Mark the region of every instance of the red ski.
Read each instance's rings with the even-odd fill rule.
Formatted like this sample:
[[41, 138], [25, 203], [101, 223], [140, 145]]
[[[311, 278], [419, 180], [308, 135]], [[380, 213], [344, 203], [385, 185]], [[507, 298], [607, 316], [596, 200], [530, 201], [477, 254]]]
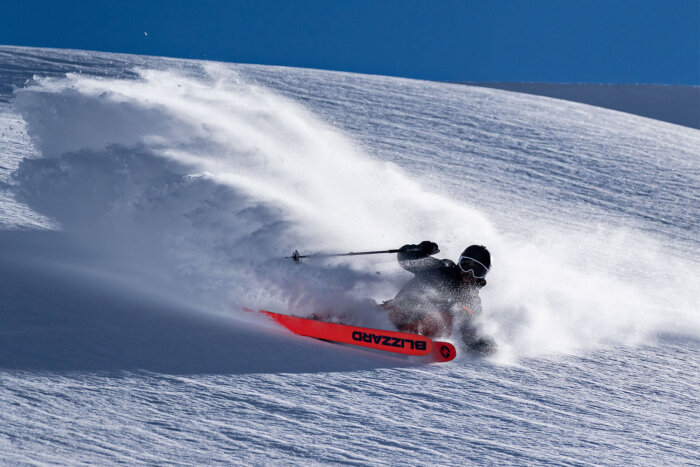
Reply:
[[420, 356], [427, 356], [430, 362], [446, 362], [455, 358], [456, 352], [452, 344], [445, 342], [434, 342], [429, 338], [422, 335], [360, 327], [326, 322], [281, 314], [263, 310], [257, 310], [262, 314], [266, 315], [278, 324], [296, 334], [319, 339], [365, 347], [407, 355]]

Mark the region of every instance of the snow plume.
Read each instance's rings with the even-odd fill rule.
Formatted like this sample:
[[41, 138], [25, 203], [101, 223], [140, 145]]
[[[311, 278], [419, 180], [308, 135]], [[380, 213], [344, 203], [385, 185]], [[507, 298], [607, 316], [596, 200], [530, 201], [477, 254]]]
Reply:
[[[368, 295], [392, 292], [392, 277], [363, 272], [364, 261], [330, 264], [310, 261], [300, 266], [282, 258], [298, 247], [304, 252], [392, 248], [409, 241], [421, 241], [426, 225], [441, 227], [440, 218], [472, 218], [472, 235], [482, 237], [492, 229], [479, 213], [425, 192], [390, 165], [371, 160], [359, 152], [348, 138], [318, 120], [300, 105], [242, 81], [234, 74], [212, 67], [204, 80], [167, 71], [143, 70], [138, 81], [101, 79], [72, 74], [63, 79], [38, 78], [34, 85], [18, 92], [16, 102], [28, 124], [28, 131], [43, 158], [26, 160], [15, 175], [23, 198], [95, 248], [110, 253], [139, 274], [174, 275], [177, 284], [213, 301], [213, 306], [283, 307], [298, 313], [316, 312], [348, 299], [341, 307], [348, 308]], [[437, 228], [430, 233], [446, 238], [455, 233]], [[395, 258], [385, 259], [395, 270]]]
[[355, 258], [350, 261], [308, 261], [298, 266], [282, 258], [298, 248], [304, 253], [390, 248], [428, 239], [440, 242], [441, 256], [455, 259], [467, 243], [483, 243], [491, 249], [495, 266], [484, 292], [484, 328], [495, 335], [505, 355], [529, 355], [587, 347], [602, 342], [638, 342], [653, 333], [666, 331], [698, 334], [698, 295], [690, 283], [699, 276], [697, 262], [665, 253], [659, 245], [636, 232], [596, 230], [596, 226], [582, 226], [579, 234], [558, 226], [541, 226], [537, 235], [524, 238], [515, 224], [496, 230], [479, 210], [423, 189], [394, 166], [368, 158], [346, 135], [320, 120], [300, 104], [242, 80], [233, 70], [209, 65], [200, 77], [164, 70], [141, 70], [139, 80], [104, 79], [71, 74], [62, 79], [36, 78], [34, 84], [17, 92], [16, 104], [27, 123], [29, 134], [43, 157], [25, 160], [15, 174], [15, 188], [30, 206], [51, 217], [101, 259], [101, 265], [137, 278], [137, 282], [220, 309], [243, 306], [262, 307], [302, 314], [335, 310], [348, 314], [361, 309], [364, 323], [388, 327], [386, 321], [374, 315], [366, 299], [390, 299], [408, 275], [399, 271], [394, 257]]
[[601, 226], [581, 226], [579, 231], [564, 233], [559, 229], [543, 225], [539, 234], [525, 241], [518, 239], [501, 244], [498, 268], [493, 271], [486, 300], [490, 312], [487, 327], [497, 338], [503, 349], [515, 355], [531, 355], [547, 352], [568, 352], [603, 344], [631, 344], [648, 343], [656, 335], [668, 333], [697, 337], [700, 333], [700, 324], [697, 313], [700, 297], [692, 284], [698, 276], [698, 263], [691, 259], [676, 256], [668, 246], [634, 231], [615, 230]]

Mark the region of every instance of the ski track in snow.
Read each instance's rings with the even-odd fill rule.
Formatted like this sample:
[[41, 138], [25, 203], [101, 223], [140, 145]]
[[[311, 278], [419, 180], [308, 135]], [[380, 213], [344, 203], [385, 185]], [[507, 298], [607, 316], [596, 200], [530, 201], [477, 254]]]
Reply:
[[[675, 465], [700, 463], [698, 307], [700, 188], [700, 131], [576, 103], [483, 88], [314, 70], [226, 64], [86, 52], [0, 47], [0, 462], [5, 463], [122, 463], [447, 464]], [[449, 364], [433, 365], [295, 337], [238, 310], [242, 305], [303, 313], [334, 307], [366, 326], [389, 327], [365, 299], [389, 299], [407, 278], [390, 256], [294, 265], [280, 259], [297, 247], [304, 252], [391, 248], [426, 239], [438, 241], [442, 257], [455, 258], [467, 242], [485, 243], [492, 250], [495, 265], [484, 292], [483, 330], [496, 337], [500, 350], [494, 359], [459, 358]]]

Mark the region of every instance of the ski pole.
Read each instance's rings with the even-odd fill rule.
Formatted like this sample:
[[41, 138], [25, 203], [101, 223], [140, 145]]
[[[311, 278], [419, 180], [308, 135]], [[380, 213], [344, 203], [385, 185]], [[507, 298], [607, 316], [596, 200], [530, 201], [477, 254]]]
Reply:
[[353, 252], [337, 254], [323, 254], [305, 255], [301, 255], [296, 249], [291, 256], [284, 258], [286, 259], [293, 259], [296, 263], [300, 262], [300, 259], [305, 258], [332, 257], [352, 256], [361, 255], [383, 254], [390, 253], [396, 253], [400, 251], [399, 249], [393, 249], [389, 250], [370, 251], [362, 252]]

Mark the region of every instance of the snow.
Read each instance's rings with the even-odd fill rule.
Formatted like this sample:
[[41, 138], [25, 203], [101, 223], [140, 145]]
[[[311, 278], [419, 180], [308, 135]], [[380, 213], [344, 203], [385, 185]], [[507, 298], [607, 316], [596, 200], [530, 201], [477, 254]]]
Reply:
[[[699, 130], [581, 104], [468, 86], [312, 70], [215, 63], [73, 51], [0, 47], [0, 142], [0, 402], [0, 458], [7, 463], [383, 463], [534, 463], [675, 464], [700, 462], [696, 413], [699, 399], [698, 224], [700, 209]], [[484, 243], [492, 251], [494, 267], [483, 293], [483, 330], [496, 338], [500, 351], [490, 360], [462, 356], [447, 365], [430, 365], [292, 336], [241, 309], [244, 305], [300, 314], [333, 308], [369, 326], [390, 326], [367, 302], [390, 299], [408, 277], [389, 255], [296, 264], [282, 258], [298, 248], [302, 253], [394, 248], [427, 239], [440, 243], [440, 256], [455, 259], [467, 243]]]

